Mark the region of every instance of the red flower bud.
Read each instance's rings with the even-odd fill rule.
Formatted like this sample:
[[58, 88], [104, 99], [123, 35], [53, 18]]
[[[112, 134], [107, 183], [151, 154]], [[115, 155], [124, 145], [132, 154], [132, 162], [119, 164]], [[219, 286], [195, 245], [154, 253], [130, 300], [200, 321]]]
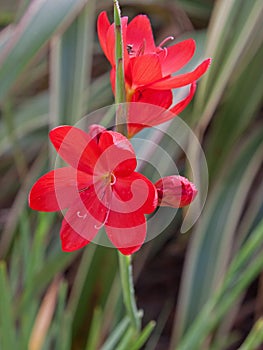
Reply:
[[197, 194], [197, 190], [194, 184], [184, 177], [175, 175], [173, 176], [168, 176], [160, 179], [154, 184], [157, 190], [158, 196], [158, 206], [168, 206], [178, 208], [188, 205], [193, 201]]
[[93, 124], [89, 126], [89, 133], [90, 137], [96, 141], [97, 144], [99, 141], [100, 136], [102, 132], [106, 131], [106, 128], [100, 125], [94, 124]]

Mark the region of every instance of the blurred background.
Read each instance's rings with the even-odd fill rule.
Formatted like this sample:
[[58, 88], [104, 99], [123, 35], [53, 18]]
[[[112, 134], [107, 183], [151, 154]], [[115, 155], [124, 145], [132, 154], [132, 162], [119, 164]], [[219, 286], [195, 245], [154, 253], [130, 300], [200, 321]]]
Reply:
[[[70, 254], [61, 252], [59, 234], [61, 218], [59, 214], [34, 212], [28, 208], [27, 195], [35, 180], [53, 167], [54, 153], [48, 141], [48, 130], [60, 124], [73, 124], [90, 112], [114, 102], [109, 79], [110, 66], [102, 53], [96, 33], [96, 19], [101, 10], [106, 10], [112, 20], [112, 3], [108, 0], [0, 0], [0, 7], [0, 197], [0, 349], [7, 350], [73, 349], [132, 350], [140, 349], [153, 350], [207, 350], [263, 350], [263, 220], [263, 184], [262, 180], [263, 141], [262, 101], [263, 93], [263, 0], [166, 0], [120, 1], [123, 15], [134, 16], [142, 12], [150, 16], [157, 44], [171, 34], [179, 41], [190, 36], [196, 40], [197, 51], [188, 68], [193, 69], [205, 56], [214, 58], [209, 72], [200, 80], [194, 100], [181, 115], [198, 137], [206, 156], [209, 170], [209, 192], [203, 213], [193, 228], [184, 235], [180, 234], [180, 228], [185, 212], [178, 212], [174, 221], [163, 234], [145, 245], [134, 257], [135, 290], [139, 308], [144, 310], [143, 324], [145, 328], [137, 339], [132, 339], [129, 332], [129, 324], [123, 308], [116, 250], [91, 244], [80, 251]], [[191, 140], [185, 140], [195, 160], [194, 166], [200, 175], [198, 186], [202, 190], [202, 169], [198, 152], [191, 145]], [[181, 174], [187, 176], [191, 170], [183, 155], [177, 152], [174, 157]], [[155, 319], [156, 325], [150, 336], [146, 324]]]

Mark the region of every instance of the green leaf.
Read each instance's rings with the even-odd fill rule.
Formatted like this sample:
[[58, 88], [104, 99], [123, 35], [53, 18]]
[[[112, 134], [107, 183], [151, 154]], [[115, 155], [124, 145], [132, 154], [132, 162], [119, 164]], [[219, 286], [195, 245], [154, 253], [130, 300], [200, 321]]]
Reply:
[[137, 338], [133, 345], [131, 345], [130, 350], [140, 350], [145, 343], [147, 341], [151, 334], [156, 324], [154, 321], [150, 321], [141, 332], [139, 336]]
[[[246, 201], [247, 195], [252, 184], [255, 176], [260, 166], [262, 158], [262, 141], [263, 131], [260, 130], [253, 134], [248, 141], [238, 153], [235, 153], [235, 161], [230, 168], [226, 165], [226, 170], [224, 176], [218, 177], [217, 185], [214, 189], [207, 201], [203, 216], [195, 230], [188, 254], [184, 271], [183, 280], [180, 293], [177, 317], [177, 336], [181, 337], [190, 326], [200, 312], [208, 298], [213, 294], [219, 283], [224, 275], [227, 263], [231, 255], [231, 249], [233, 245], [233, 239]], [[230, 159], [233, 159], [233, 155], [230, 155]]]
[[50, 111], [51, 121], [51, 128], [60, 124], [74, 124], [83, 116], [86, 107], [84, 102], [88, 99], [87, 92], [87, 88], [90, 81], [94, 30], [95, 14], [95, 0], [90, 0], [84, 8], [82, 12], [63, 34], [62, 36], [55, 36], [51, 43], [51, 69], [50, 73], [51, 79], [51, 92], [50, 96], [51, 107]]
[[0, 341], [3, 349], [17, 349], [16, 341], [15, 322], [13, 315], [12, 299], [12, 295], [9, 284], [7, 274], [6, 268], [6, 264], [2, 261], [0, 264], [0, 288], [1, 292], [0, 305]]
[[[229, 309], [245, 289], [255, 278], [259, 274], [263, 267], [262, 245], [263, 239], [263, 221], [261, 221], [237, 254], [229, 268], [222, 284], [214, 294], [207, 301], [193, 323], [176, 346], [176, 350], [186, 350], [194, 348], [199, 349], [203, 349], [203, 343], [205, 340], [211, 333], [229, 310]], [[175, 344], [173, 344], [173, 348], [175, 348]]]
[[[232, 1], [225, 0], [217, 3], [215, 7], [211, 21], [211, 26], [208, 37], [207, 52], [205, 54], [213, 58], [213, 62], [208, 72], [202, 80], [195, 99], [196, 107], [195, 119], [200, 118], [201, 113], [201, 127], [203, 131], [208, 125], [218, 105], [231, 76], [239, 65], [240, 59], [245, 53], [251, 42], [258, 39], [258, 28], [263, 12], [263, 4], [261, 0], [257, 0], [252, 2], [231, 0]], [[238, 25], [234, 34], [231, 27]], [[261, 34], [259, 42], [263, 42], [263, 37]], [[241, 15], [245, 20], [240, 22]]]
[[0, 79], [1, 83], [0, 90], [0, 101], [2, 101], [21, 73], [36, 54], [58, 30], [61, 30], [70, 23], [87, 2], [87, 0], [57, 0], [59, 1], [48, 0], [44, 1], [40, 0], [35, 0], [30, 5], [27, 11], [15, 29], [12, 35], [5, 46], [5, 50], [2, 50], [0, 54]]
[[94, 350], [98, 349], [98, 345], [99, 345], [101, 339], [100, 336], [101, 327], [102, 319], [102, 311], [100, 308], [96, 308], [94, 311], [92, 319], [92, 324], [91, 322], [90, 330], [87, 343], [85, 349], [88, 350]]
[[126, 315], [121, 321], [114, 329], [104, 344], [102, 345], [101, 350], [113, 350], [116, 348], [116, 344], [119, 342], [123, 335], [126, 331], [128, 327], [129, 323], [129, 319]]
[[[238, 139], [255, 118], [262, 102], [263, 96], [263, 92], [261, 88], [263, 84], [263, 73], [261, 68], [263, 57], [263, 45], [255, 54], [250, 56], [246, 66], [242, 70], [228, 89], [224, 97], [223, 104], [216, 114], [212, 121], [209, 135], [207, 141], [207, 154], [210, 177], [213, 179], [223, 164], [230, 150]], [[217, 153], [217, 157], [213, 156]]]
[[244, 342], [239, 348], [238, 350], [253, 350], [258, 348], [263, 342], [263, 320], [261, 317], [255, 324]]
[[34, 179], [36, 178], [39, 173], [39, 169], [41, 169], [46, 158], [46, 148], [44, 147], [40, 152], [37, 158], [34, 162], [24, 180], [24, 182], [16, 196], [16, 197], [9, 211], [2, 233], [0, 243], [0, 256], [5, 256], [7, 253], [11, 243], [20, 215], [24, 209], [27, 204], [27, 200], [28, 194]]

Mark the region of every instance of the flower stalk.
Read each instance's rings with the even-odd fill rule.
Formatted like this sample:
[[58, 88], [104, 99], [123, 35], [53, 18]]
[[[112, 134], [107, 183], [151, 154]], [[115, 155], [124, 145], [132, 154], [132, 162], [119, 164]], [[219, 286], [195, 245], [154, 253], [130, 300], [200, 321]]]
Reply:
[[128, 256], [123, 255], [118, 251], [119, 264], [123, 295], [124, 302], [129, 319], [132, 327], [137, 334], [141, 331], [141, 316], [142, 316], [140, 311], [138, 311], [135, 299], [133, 280], [132, 273], [131, 255], [126, 255]]
[[[125, 82], [124, 71], [123, 48], [123, 43], [121, 21], [121, 15], [118, 0], [114, 0], [114, 12], [115, 34], [115, 53], [116, 75], [116, 83], [115, 104], [121, 104], [117, 107], [116, 116], [116, 130], [126, 136], [127, 134], [127, 123], [125, 103], [126, 103]], [[131, 256], [129, 255], [126, 256], [118, 251], [118, 256], [123, 296], [124, 305], [132, 327], [137, 335], [140, 331], [141, 327], [141, 316], [139, 311], [138, 311], [135, 299], [132, 271]]]
[[121, 15], [118, 0], [114, 0], [114, 12], [115, 34], [115, 51], [116, 73], [116, 87], [115, 102], [118, 106], [116, 112], [116, 130], [121, 133], [125, 136], [127, 136], [127, 127], [126, 108], [125, 104], [126, 102], [125, 83], [124, 70], [123, 49], [123, 45], [121, 19]]

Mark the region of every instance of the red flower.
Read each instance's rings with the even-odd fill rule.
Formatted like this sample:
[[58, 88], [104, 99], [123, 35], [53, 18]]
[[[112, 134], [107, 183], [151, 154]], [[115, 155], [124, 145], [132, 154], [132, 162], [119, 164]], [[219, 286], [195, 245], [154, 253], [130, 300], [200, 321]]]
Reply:
[[158, 194], [158, 206], [168, 206], [178, 208], [188, 205], [194, 200], [198, 192], [194, 184], [187, 179], [181, 176], [169, 176], [159, 179], [155, 184]]
[[[191, 59], [195, 51], [195, 42], [191, 39], [185, 40], [167, 48], [162, 46], [173, 37], [169, 37], [156, 47], [153, 36], [150, 22], [147, 16], [143, 15], [138, 15], [127, 25], [128, 17], [122, 17], [122, 25], [124, 52], [125, 80], [126, 90], [126, 101], [147, 103], [159, 106], [166, 109], [170, 108], [170, 118], [174, 117], [174, 114], [179, 114], [190, 102], [195, 92], [196, 82], [206, 71], [210, 63], [210, 59], [205, 60], [191, 72], [177, 75], [171, 75], [186, 65]], [[112, 66], [111, 75], [111, 81], [114, 92], [115, 90], [115, 43], [114, 24], [110, 24], [106, 12], [103, 12], [99, 15], [97, 24], [100, 43], [105, 54]], [[171, 89], [179, 88], [190, 85], [189, 94], [181, 101], [171, 108], [173, 97]], [[154, 125], [152, 119], [150, 123], [146, 117], [142, 117], [142, 121], [141, 129], [149, 124], [150, 126], [157, 125], [167, 120], [156, 118]], [[128, 129], [133, 122], [133, 113], [129, 118]], [[128, 130], [130, 137], [139, 130]]]
[[34, 184], [29, 195], [29, 204], [32, 209], [43, 211], [57, 211], [68, 208], [62, 223], [60, 234], [63, 251], [73, 251], [86, 245], [92, 240], [103, 225], [110, 241], [124, 254], [131, 254], [138, 250], [145, 240], [146, 232], [146, 220], [144, 214], [153, 212], [157, 205], [157, 192], [155, 186], [144, 176], [134, 171], [137, 163], [133, 148], [128, 140], [119, 133], [106, 130], [98, 126], [93, 126], [88, 134], [77, 128], [69, 126], [60, 126], [50, 131], [50, 139], [59, 154], [70, 166], [53, 170], [43, 176]]

